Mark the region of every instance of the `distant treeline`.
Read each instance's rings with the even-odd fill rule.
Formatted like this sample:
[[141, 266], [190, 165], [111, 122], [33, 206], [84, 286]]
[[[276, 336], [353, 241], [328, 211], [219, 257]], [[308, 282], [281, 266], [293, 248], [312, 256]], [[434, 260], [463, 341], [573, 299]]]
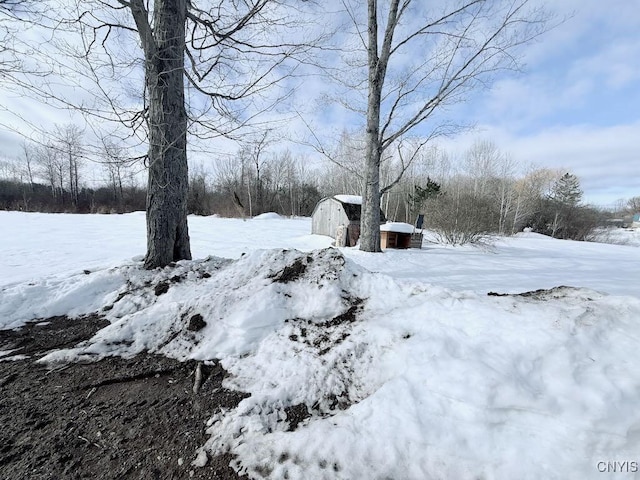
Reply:
[[[140, 185], [140, 174], [143, 170], [139, 160], [126, 156], [125, 147], [105, 138], [102, 152], [97, 152], [87, 148], [82, 138], [82, 132], [74, 125], [58, 126], [48, 141], [37, 144], [24, 143], [22, 154], [15, 158], [0, 158], [0, 209], [29, 211], [83, 213], [121, 213], [145, 209], [146, 188]], [[320, 175], [309, 169], [304, 158], [294, 158], [290, 152], [268, 155], [263, 151], [264, 144], [257, 148], [243, 148], [234, 155], [217, 159], [214, 171], [199, 165], [190, 165], [188, 208], [189, 214], [232, 216], [252, 216], [271, 211], [288, 216], [310, 216], [321, 195]], [[89, 189], [86, 179], [88, 173], [102, 175], [102, 185]]]
[[[144, 210], [146, 202], [146, 189], [136, 186], [129, 186], [115, 189], [108, 186], [93, 188], [82, 187], [72, 194], [67, 188], [52, 188], [48, 185], [0, 179], [0, 210], [59, 213], [123, 213]], [[216, 189], [203, 178], [196, 175], [191, 178], [188, 202], [188, 214], [206, 215], [217, 214], [223, 216], [235, 217], [247, 215], [255, 215], [269, 211], [285, 215], [310, 216], [317, 202], [322, 197], [316, 186], [308, 184], [297, 185], [294, 191], [275, 190], [262, 187], [259, 198], [251, 200], [238, 184], [237, 191], [232, 188]]]
[[[424, 216], [424, 226], [433, 231], [445, 242], [453, 244], [471, 243], [493, 235], [511, 235], [526, 229], [557, 238], [587, 240], [597, 226], [612, 225], [640, 210], [640, 197], [634, 197], [608, 212], [583, 203], [579, 177], [563, 170], [531, 167], [524, 168], [490, 141], [478, 141], [456, 159], [436, 146], [413, 152], [411, 164], [402, 155], [386, 157], [381, 170], [381, 184], [385, 185], [380, 206], [388, 220], [414, 223], [419, 214]], [[310, 216], [320, 198], [336, 194], [361, 194], [365, 189], [363, 146], [359, 138], [345, 134], [331, 156], [334, 160], [317, 166], [304, 156], [296, 156], [287, 150], [268, 152], [265, 143], [247, 144], [233, 154], [212, 159], [210, 164], [189, 165], [188, 214], [251, 217], [267, 212], [275, 212], [285, 216]], [[21, 156], [12, 159], [0, 157], [0, 209], [29, 211], [83, 213], [123, 213], [145, 209], [146, 190], [141, 182], [142, 164], [126, 156], [122, 146], [105, 140], [104, 151], [91, 169], [80, 131], [72, 125], [56, 130], [51, 144], [25, 145]], [[87, 175], [102, 172], [102, 185], [92, 188], [87, 187]]]
[[59, 213], [123, 213], [145, 209], [145, 202], [146, 194], [145, 190], [137, 187], [124, 187], [121, 195], [114, 195], [112, 189], [106, 187], [92, 188], [81, 188], [74, 196], [66, 189], [53, 189], [49, 186], [37, 183], [24, 183], [8, 180], [0, 180], [0, 209], [7, 210]]
[[[537, 192], [529, 198], [515, 198], [512, 204], [507, 205], [505, 197], [494, 194], [502, 190], [493, 187], [485, 193], [474, 191], [472, 178], [460, 178], [448, 184], [449, 190], [444, 192], [439, 184], [427, 178], [424, 187], [414, 186], [413, 193], [408, 196], [406, 207], [390, 213], [389, 220], [402, 220], [398, 214], [408, 216], [422, 212], [426, 213], [425, 226], [435, 231], [445, 242], [454, 244], [473, 242], [491, 234], [509, 235], [528, 227], [533, 231], [558, 238], [587, 239], [594, 228], [606, 222], [606, 215], [596, 209], [578, 204], [581, 193], [576, 178], [567, 174], [555, 182], [553, 195], [541, 195]], [[216, 214], [230, 217], [253, 216], [266, 212], [276, 212], [283, 215], [310, 216], [322, 194], [316, 186], [306, 183], [292, 183], [286, 187], [273, 188], [264, 176], [257, 189], [243, 189], [243, 183], [231, 181], [223, 185], [209, 182], [205, 174], [194, 173], [191, 177], [188, 204], [188, 214], [207, 215]], [[64, 188], [9, 180], [0, 180], [0, 209], [9, 210], [76, 213], [125, 213], [145, 209], [146, 189], [136, 186], [118, 187], [81, 188], [74, 194]]]

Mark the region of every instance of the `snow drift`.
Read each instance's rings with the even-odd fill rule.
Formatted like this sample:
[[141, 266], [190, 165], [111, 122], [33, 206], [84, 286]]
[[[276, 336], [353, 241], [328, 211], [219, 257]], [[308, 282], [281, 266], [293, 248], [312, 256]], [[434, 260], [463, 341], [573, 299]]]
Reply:
[[233, 261], [212, 257], [145, 272], [139, 263], [102, 271], [11, 286], [0, 292], [4, 327], [14, 327], [40, 313], [66, 309], [78, 315], [100, 310], [111, 323], [88, 341], [72, 349], [52, 352], [43, 361], [95, 360], [108, 355], [130, 356], [146, 350], [180, 359], [219, 360], [231, 375], [224, 386], [251, 394], [233, 410], [216, 412], [208, 422], [209, 441], [201, 448], [200, 464], [211, 454], [230, 452], [236, 455], [235, 468], [255, 478], [327, 479], [438, 478], [475, 479], [599, 478], [598, 461], [633, 460], [640, 445], [640, 413], [637, 408], [640, 379], [637, 334], [640, 300], [566, 287], [520, 295], [490, 296], [449, 290], [414, 281], [399, 282], [386, 275], [368, 272], [333, 248], [305, 253], [293, 250], [259, 250]]

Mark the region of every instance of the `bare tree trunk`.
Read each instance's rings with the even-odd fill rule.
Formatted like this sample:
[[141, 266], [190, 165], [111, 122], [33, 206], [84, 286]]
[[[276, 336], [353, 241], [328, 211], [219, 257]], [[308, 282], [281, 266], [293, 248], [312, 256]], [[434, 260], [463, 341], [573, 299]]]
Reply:
[[186, 0], [155, 0], [153, 30], [149, 26], [147, 13], [142, 0], [133, 0], [130, 5], [142, 42], [145, 55], [146, 83], [149, 101], [149, 150], [148, 154], [149, 168], [147, 203], [147, 252], [144, 267], [149, 269], [164, 266], [174, 261], [191, 258], [187, 221], [188, 175], [186, 148], [186, 136], [187, 120], [184, 96], [184, 71]]
[[118, 165], [117, 173], [118, 189], [118, 193], [119, 195], [117, 199], [118, 206], [121, 210], [122, 207], [124, 195], [123, 194], [123, 190], [122, 175], [120, 171], [120, 167]]
[[64, 197], [64, 167], [62, 161], [61, 161], [57, 168], [58, 172], [59, 191], [62, 203], [63, 206], [65, 202]]
[[[378, 56], [378, 41], [377, 4], [376, 0], [368, 0], [368, 96], [366, 134], [365, 178], [361, 216], [361, 226], [360, 249], [369, 252], [381, 252], [380, 239], [380, 167], [382, 152], [380, 133], [380, 114], [382, 89], [386, 73], [393, 30], [386, 29], [381, 56]], [[390, 8], [390, 18], [394, 17], [398, 2], [394, 0]]]
[[113, 191], [113, 198], [115, 202], [118, 202], [117, 182], [115, 172], [111, 170], [110, 174], [111, 178], [110, 177], [111, 184]]
[[[376, 146], [377, 142], [372, 142], [368, 139], [368, 145], [366, 169], [365, 174], [365, 184], [361, 215], [361, 226], [360, 249], [369, 252], [381, 252], [380, 239], [380, 184], [379, 175], [380, 153]], [[377, 122], [375, 131], [370, 133], [369, 128], [367, 130], [367, 136], [373, 135], [377, 135]]]
[[33, 160], [33, 149], [25, 143], [22, 145], [25, 162], [26, 171], [28, 178], [31, 193], [34, 189], [33, 170], [32, 166]]
[[255, 211], [256, 209], [256, 214], [260, 214], [264, 212], [264, 202], [262, 192], [262, 182], [260, 174], [260, 170], [259, 157], [256, 157], [255, 163], [256, 167], [256, 206]]
[[248, 177], [247, 183], [247, 187], [249, 211], [249, 216], [250, 218], [253, 217], [253, 211], [252, 200], [251, 189], [250, 180]]
[[521, 203], [522, 199], [520, 194], [518, 194], [514, 211], [513, 216], [513, 220], [511, 228], [511, 233], [513, 236], [516, 232], [516, 227], [518, 226], [518, 222], [520, 218]]
[[412, 195], [415, 196], [416, 192], [415, 183], [411, 183], [407, 188], [411, 188], [410, 193], [409, 191], [403, 192], [405, 195], [404, 203], [405, 211], [405, 223], [410, 223], [410, 216], [415, 213], [416, 208], [415, 205], [415, 198], [412, 202]]
[[72, 205], [76, 205], [75, 197], [74, 192], [74, 184], [73, 177], [74, 179], [73, 170], [73, 160], [72, 153], [69, 149], [68, 155], [69, 179], [69, 191], [71, 202]]
[[78, 164], [78, 160], [74, 158], [74, 195], [75, 195], [74, 199], [76, 207], [78, 206], [79, 200], [79, 179]]
[[555, 213], [553, 222], [552, 227], [552, 235], [551, 233], [552, 238], [556, 238], [556, 233], [559, 227], [559, 214], [557, 210]]

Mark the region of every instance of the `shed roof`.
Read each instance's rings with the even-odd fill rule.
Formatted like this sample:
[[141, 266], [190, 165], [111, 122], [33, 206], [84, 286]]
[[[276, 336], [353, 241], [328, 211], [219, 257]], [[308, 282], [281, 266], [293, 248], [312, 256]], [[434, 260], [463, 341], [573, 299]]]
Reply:
[[352, 195], [339, 194], [332, 197], [344, 204], [345, 203], [357, 205], [362, 205], [362, 196]]
[[398, 233], [403, 233], [412, 234], [414, 231], [414, 226], [407, 223], [401, 222], [390, 222], [380, 226], [380, 231], [386, 231]]
[[[353, 195], [340, 194], [323, 198], [317, 204], [312, 215], [313, 216], [321, 203], [330, 200], [335, 200], [340, 203], [347, 217], [350, 222], [359, 222], [361, 218], [362, 198], [361, 196]], [[386, 218], [382, 210], [380, 210], [380, 216], [381, 222], [386, 222]]]
[[332, 198], [340, 202], [349, 221], [355, 221], [360, 222], [361, 216], [362, 196], [353, 195], [339, 194], [332, 197]]

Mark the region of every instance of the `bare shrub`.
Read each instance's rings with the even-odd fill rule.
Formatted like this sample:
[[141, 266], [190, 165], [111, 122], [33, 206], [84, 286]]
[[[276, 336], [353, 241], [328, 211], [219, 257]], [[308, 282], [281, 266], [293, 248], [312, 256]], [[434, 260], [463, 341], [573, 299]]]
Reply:
[[493, 229], [493, 219], [496, 215], [495, 206], [489, 199], [469, 193], [460, 193], [456, 194], [446, 194], [430, 201], [429, 216], [425, 219], [427, 228], [431, 229], [439, 242], [453, 245], [476, 244], [485, 244], [489, 242]]

